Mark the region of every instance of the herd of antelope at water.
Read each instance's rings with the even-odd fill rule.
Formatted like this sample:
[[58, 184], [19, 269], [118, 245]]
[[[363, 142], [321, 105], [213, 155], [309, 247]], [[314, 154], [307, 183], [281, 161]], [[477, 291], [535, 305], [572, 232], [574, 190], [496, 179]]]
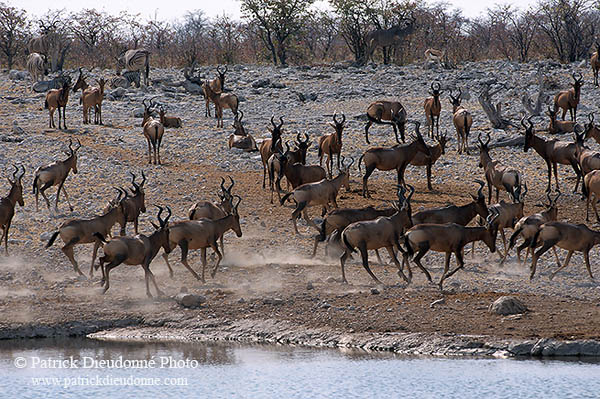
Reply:
[[[421, 261], [428, 251], [445, 253], [444, 269], [438, 284], [441, 291], [445, 280], [464, 267], [464, 249], [467, 244], [483, 241], [492, 253], [498, 251], [503, 263], [518, 240], [517, 257], [521, 263], [521, 252], [526, 249], [525, 262], [531, 252], [530, 279], [534, 278], [539, 257], [552, 248], [558, 267], [550, 278], [569, 265], [573, 252], [582, 252], [589, 275], [593, 280], [589, 257], [589, 250], [600, 241], [600, 233], [584, 225], [559, 222], [557, 201], [561, 194], [558, 183], [557, 164], [570, 165], [576, 175], [575, 193], [581, 180], [583, 196], [587, 198], [586, 221], [591, 205], [600, 224], [596, 203], [600, 197], [600, 153], [587, 148], [584, 141], [591, 137], [600, 143], [600, 132], [591, 113], [581, 133], [577, 128], [576, 119], [583, 78], [581, 74], [572, 74], [573, 84], [571, 89], [557, 93], [552, 106], [548, 107], [549, 133], [574, 133], [574, 142], [543, 138], [535, 132], [531, 117], [521, 119], [525, 153], [531, 148], [545, 161], [548, 173], [546, 211], [524, 216], [527, 187], [523, 174], [498, 153], [491, 152], [489, 135], [478, 134], [479, 165], [484, 179], [476, 180], [470, 203], [412, 212], [411, 199], [416, 190], [404, 179], [407, 165], [426, 166], [428, 190], [432, 190], [432, 167], [446, 151], [447, 136], [438, 132], [443, 92], [448, 92], [457, 139], [457, 154], [469, 153], [469, 136], [473, 122], [472, 113], [463, 105], [461, 88], [442, 88], [438, 82], [433, 82], [423, 107], [428, 127], [426, 136], [437, 141], [434, 145], [427, 144], [420, 130], [420, 122], [408, 117], [409, 113], [399, 101], [374, 101], [366, 107], [365, 141], [369, 143], [369, 128], [374, 124], [392, 125], [397, 144], [391, 147], [373, 147], [364, 152], [358, 161], [358, 169], [362, 174], [362, 196], [371, 198], [367, 182], [374, 171], [397, 171], [397, 183], [393, 186], [394, 198], [389, 208], [337, 208], [337, 197], [343, 185], [349, 191], [351, 170], [356, 160], [343, 155], [343, 134], [346, 123], [345, 113], [334, 112], [331, 125], [333, 131], [318, 139], [319, 165], [307, 165], [307, 153], [312, 144], [308, 135], [298, 133], [289, 141], [284, 140], [284, 117], [271, 116], [269, 123], [270, 137], [259, 142], [246, 132], [237, 95], [225, 90], [225, 70], [218, 68], [216, 77], [202, 84], [206, 105], [206, 117], [210, 117], [210, 103], [214, 104], [218, 128], [223, 127], [223, 108], [232, 111], [234, 132], [228, 139], [228, 146], [250, 151], [259, 151], [263, 169], [263, 190], [269, 188], [271, 204], [275, 192], [281, 205], [294, 202], [291, 220], [298, 235], [297, 221], [301, 216], [317, 231], [311, 256], [316, 256], [319, 243], [328, 240], [326, 255], [333, 249], [340, 254], [342, 280], [346, 284], [345, 263], [358, 249], [364, 268], [376, 283], [381, 283], [369, 267], [368, 250], [374, 250], [380, 263], [379, 249], [385, 248], [397, 268], [399, 277], [409, 284], [412, 278], [411, 262], [432, 282], [432, 277]], [[151, 297], [149, 282], [161, 294], [149, 266], [161, 249], [172, 278], [173, 272], [167, 256], [180, 246], [182, 263], [196, 279], [205, 282], [206, 250], [210, 247], [218, 257], [210, 275], [215, 276], [225, 250], [222, 236], [231, 229], [241, 238], [239, 207], [243, 197], [233, 193], [234, 179], [221, 180], [218, 202], [202, 201], [192, 205], [186, 221], [170, 222], [172, 212], [170, 206], [159, 206], [153, 234], [138, 234], [138, 217], [146, 211], [145, 191], [146, 177], [143, 171], [137, 176], [131, 172], [131, 188], [114, 187], [118, 196], [105, 205], [103, 214], [89, 219], [75, 219], [64, 222], [53, 234], [45, 247], [50, 247], [59, 236], [64, 243], [62, 250], [78, 274], [83, 275], [72, 251], [75, 245], [93, 243], [90, 277], [100, 267], [105, 293], [110, 287], [110, 271], [120, 264], [141, 265], [145, 272], [146, 294]], [[82, 90], [83, 123], [91, 123], [90, 112], [94, 111], [94, 123], [101, 125], [105, 79], [99, 79], [97, 88], [89, 86], [80, 68], [78, 79], [72, 87], [70, 78], [63, 79], [62, 87], [47, 92], [45, 106], [49, 111], [49, 126], [54, 127], [54, 111], [59, 110], [59, 129], [66, 126], [65, 110], [71, 91]], [[62, 191], [72, 212], [72, 206], [64, 184], [70, 172], [77, 173], [77, 154], [82, 144], [69, 139], [67, 158], [35, 169], [33, 184], [37, 207], [40, 193], [50, 211], [51, 206], [45, 191], [56, 186], [55, 209]], [[148, 145], [148, 164], [161, 165], [160, 146], [166, 128], [182, 127], [181, 118], [165, 116], [165, 108], [152, 98], [143, 100], [144, 112], [140, 127]], [[23, 206], [23, 177], [26, 169], [15, 165], [9, 181], [12, 189], [0, 202], [0, 216], [6, 255], [8, 251], [8, 235], [16, 204]], [[187, 263], [188, 251], [201, 249], [202, 269], [200, 275]], [[307, 214], [309, 207], [321, 207], [323, 219], [319, 226]], [[556, 247], [568, 250], [566, 258], [561, 264]], [[126, 235], [126, 224], [133, 221], [135, 235]], [[457, 259], [456, 269], [449, 268], [452, 253]], [[282, 196], [281, 182], [285, 178], [288, 191]], [[116, 223], [121, 225], [119, 235], [111, 234]], [[503, 244], [501, 249], [495, 246], [499, 232]], [[509, 201], [499, 200], [500, 192], [506, 192]], [[479, 216], [479, 226], [467, 226]], [[101, 247], [104, 253], [96, 264], [97, 253]], [[506, 240], [505, 229], [512, 229], [512, 235]], [[572, 121], [563, 121], [569, 111]], [[557, 120], [557, 113], [562, 110], [562, 120]], [[406, 135], [412, 125], [415, 133]], [[556, 188], [552, 190], [552, 171]], [[338, 173], [334, 177], [334, 160]], [[491, 204], [494, 190], [496, 203]]]

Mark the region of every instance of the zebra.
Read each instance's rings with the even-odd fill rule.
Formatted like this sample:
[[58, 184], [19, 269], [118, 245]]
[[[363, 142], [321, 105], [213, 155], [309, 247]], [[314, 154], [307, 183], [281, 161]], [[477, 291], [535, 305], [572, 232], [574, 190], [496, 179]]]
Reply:
[[118, 61], [119, 67], [125, 67], [129, 71], [138, 71], [142, 70], [142, 73], [144, 73], [144, 83], [147, 87], [148, 83], [149, 73], [149, 58], [150, 52], [144, 49], [136, 49], [134, 50], [128, 50], [123, 53], [119, 56]]
[[127, 71], [120, 75], [113, 77], [110, 81], [110, 85], [114, 88], [120, 87], [125, 88], [129, 88], [133, 82], [136, 88], [140, 88], [140, 75], [139, 71]]
[[48, 74], [47, 61], [46, 56], [43, 54], [35, 53], [31, 53], [27, 59], [27, 68], [34, 82], [39, 81], [44, 76]]

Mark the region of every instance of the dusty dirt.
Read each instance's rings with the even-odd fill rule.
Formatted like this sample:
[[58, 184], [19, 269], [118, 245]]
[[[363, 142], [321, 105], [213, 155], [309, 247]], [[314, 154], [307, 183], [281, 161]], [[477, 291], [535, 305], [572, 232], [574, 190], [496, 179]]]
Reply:
[[[473, 259], [468, 254], [466, 268], [448, 280], [443, 294], [417, 270], [409, 288], [397, 277], [394, 265], [380, 265], [371, 257], [373, 272], [387, 285], [372, 293], [373, 283], [356, 258], [346, 269], [349, 285], [341, 284], [339, 261], [325, 259], [322, 244], [315, 259], [310, 259], [315, 231], [300, 223], [301, 236], [295, 236], [289, 218], [292, 208], [269, 204], [267, 191], [261, 188], [262, 172], [259, 167], [224, 170], [201, 145], [179, 147], [176, 143], [191, 139], [195, 129], [213, 132], [213, 120], [195, 114], [193, 123], [180, 130], [167, 130], [162, 167], [146, 165], [143, 151], [145, 144], [135, 117], [113, 113], [109, 104], [103, 114], [110, 127], [82, 126], [79, 106], [74, 105], [67, 111], [72, 131], [46, 130], [47, 112], [36, 103], [21, 105], [4, 100], [0, 102], [1, 135], [9, 137], [11, 121], [18, 115], [36, 115], [31, 120], [18, 122], [28, 135], [22, 143], [0, 143], [5, 166], [8, 162], [23, 162], [28, 170], [25, 180], [25, 208], [18, 208], [10, 235], [10, 257], [0, 258], [0, 330], [9, 331], [25, 326], [64, 325], [76, 321], [90, 322], [133, 319], [150, 326], [177, 325], [178, 320], [207, 319], [268, 319], [285, 320], [309, 327], [325, 327], [348, 332], [436, 332], [444, 334], [475, 334], [506, 338], [600, 339], [600, 288], [587, 277], [581, 255], [574, 256], [570, 267], [550, 282], [549, 273], [556, 267], [550, 254], [541, 262], [534, 282], [528, 280], [528, 267], [519, 265], [514, 255], [501, 267], [497, 256], [479, 244]], [[225, 235], [226, 256], [215, 278], [202, 285], [179, 262], [179, 249], [171, 255], [176, 275], [172, 280], [160, 255], [151, 264], [160, 288], [171, 297], [184, 288], [207, 297], [207, 302], [198, 309], [184, 309], [169, 298], [146, 299], [142, 269], [138, 266], [120, 266], [111, 273], [111, 289], [102, 296], [97, 275], [92, 279], [79, 279], [60, 250], [61, 240], [47, 251], [44, 247], [49, 233], [69, 218], [94, 215], [114, 196], [111, 185], [127, 183], [126, 171], [144, 168], [148, 177], [147, 204], [169, 204], [174, 210], [173, 220], [185, 220], [188, 208], [197, 200], [212, 199], [221, 177], [231, 175], [236, 181], [234, 192], [241, 195], [242, 239], [230, 232]], [[476, 186], [471, 182], [483, 174], [476, 168], [477, 156], [459, 158], [451, 142], [441, 165], [434, 166], [434, 192], [427, 191], [424, 169], [408, 170], [407, 179], [416, 186], [413, 210], [455, 203], [467, 203]], [[42, 203], [37, 214], [30, 189], [33, 170], [45, 160], [55, 158], [70, 136], [80, 138], [87, 158], [78, 175], [70, 177], [66, 184], [76, 209], [72, 215], [63, 203], [59, 215], [51, 215]], [[369, 182], [374, 198], [368, 201], [361, 197], [359, 171], [353, 170], [350, 192], [342, 191], [339, 200], [340, 207], [378, 206], [393, 198], [394, 173], [376, 172]], [[514, 148], [515, 162], [528, 168], [529, 190], [526, 214], [540, 211], [545, 185], [543, 163], [534, 155]], [[518, 317], [504, 317], [488, 313], [488, 304], [506, 293], [518, 297], [530, 311]], [[576, 195], [565, 193], [559, 201], [559, 220], [584, 222], [585, 203]], [[347, 141], [353, 150], [366, 149], [361, 129], [363, 122], [352, 122]], [[430, 253], [424, 263], [438, 280], [444, 261], [440, 254]], [[88, 245], [75, 249], [83, 271], [88, 273], [92, 247]], [[154, 211], [151, 206], [140, 222], [142, 232], [149, 233]], [[572, 187], [575, 178], [566, 167], [561, 167], [561, 185]], [[383, 137], [392, 133], [377, 126], [372, 132], [373, 141], [383, 144]], [[228, 153], [231, 158], [242, 157], [258, 165], [255, 154]], [[201, 268], [199, 252], [190, 254], [191, 264], [197, 271]], [[219, 132], [211, 146], [224, 146], [227, 134]], [[22, 95], [24, 86], [7, 86], [8, 95]], [[367, 102], [357, 103], [346, 114], [359, 114]], [[188, 101], [203, 112], [203, 100], [195, 98]], [[598, 274], [598, 255], [594, 248], [592, 270]], [[265, 119], [252, 126], [258, 131], [268, 123]], [[430, 307], [431, 302], [444, 297], [446, 302]], [[316, 155], [313, 148], [309, 159], [314, 163]], [[469, 164], [468, 170], [456, 165]], [[43, 139], [42, 144], [29, 136]], [[0, 190], [7, 191], [6, 182]], [[71, 100], [75, 105], [79, 95]], [[314, 208], [309, 213], [318, 216]]]

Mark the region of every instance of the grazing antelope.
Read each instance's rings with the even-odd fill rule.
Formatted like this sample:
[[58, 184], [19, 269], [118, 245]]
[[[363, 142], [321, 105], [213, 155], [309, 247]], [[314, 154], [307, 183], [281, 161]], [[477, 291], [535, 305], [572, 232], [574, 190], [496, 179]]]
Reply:
[[238, 111], [239, 103], [239, 99], [235, 94], [231, 93], [224, 93], [221, 91], [214, 91], [207, 80], [202, 86], [204, 91], [208, 97], [215, 105], [215, 112], [217, 119], [217, 127], [223, 127], [223, 108], [229, 108], [235, 116]]
[[576, 122], [572, 121], [557, 121], [556, 118], [558, 111], [556, 108], [552, 109], [551, 107], [548, 107], [547, 115], [549, 116], [550, 120], [548, 128], [548, 132], [551, 134], [557, 134], [570, 133], [575, 131]]
[[124, 224], [123, 220], [125, 217], [122, 202], [118, 202], [117, 205], [101, 216], [96, 216], [90, 219], [74, 219], [66, 222], [61, 225], [58, 230], [54, 232], [46, 246], [48, 248], [53, 245], [56, 239], [59, 235], [65, 245], [61, 249], [73, 266], [74, 270], [80, 275], [83, 275], [74, 257], [73, 247], [78, 244], [94, 243], [90, 273], [91, 278], [93, 275], [94, 264], [99, 246], [103, 243], [95, 234], [99, 234], [103, 237], [107, 237], [113, 226], [118, 222]]
[[48, 75], [47, 60], [46, 55], [37, 53], [31, 53], [27, 58], [26, 66], [34, 82], [38, 82], [43, 76]]
[[435, 137], [437, 144], [432, 146], [428, 146], [430, 152], [430, 156], [426, 156], [423, 152], [417, 152], [414, 158], [410, 161], [410, 165], [417, 166], [426, 166], [427, 184], [428, 189], [432, 191], [431, 179], [432, 167], [435, 163], [441, 156], [445, 154], [445, 150], [447, 142], [447, 137], [446, 133], [443, 135], [436, 134]]
[[[232, 206], [233, 196], [231, 191], [235, 183], [231, 176], [228, 177], [231, 183], [229, 187], [225, 187], [225, 179], [221, 177], [221, 193], [217, 193], [219, 200], [218, 204], [207, 201], [201, 201], [196, 203], [189, 209], [188, 214], [189, 220], [199, 220], [204, 218], [212, 220], [215, 220], [223, 218], [232, 212]], [[220, 245], [223, 256], [225, 253], [223, 239], [222, 235], [220, 238]]]
[[576, 154], [576, 147], [575, 143], [569, 143], [555, 139], [547, 140], [534, 134], [533, 125], [531, 121], [531, 117], [527, 120], [528, 126], [525, 122], [524, 116], [521, 121], [522, 126], [525, 127], [525, 133], [524, 152], [528, 152], [529, 148], [533, 148], [546, 162], [548, 173], [548, 183], [546, 191], [551, 191], [551, 183], [552, 169], [554, 170], [554, 174], [557, 190], [560, 190], [557, 175], [557, 164], [571, 165], [577, 176], [576, 186], [573, 192], [577, 191], [580, 175]]
[[[230, 213], [221, 218], [214, 220], [204, 218], [199, 220], [192, 220], [177, 222], [169, 226], [169, 252], [165, 251], [163, 255], [172, 277], [173, 272], [168, 260], [168, 254], [178, 245], [181, 249], [181, 262], [192, 274], [198, 280], [205, 282], [206, 252], [207, 247], [211, 247], [218, 257], [214, 268], [210, 276], [215, 277], [219, 264], [222, 259], [222, 255], [218, 247], [217, 242], [227, 230], [232, 230], [236, 233], [237, 237], [242, 237], [242, 232], [239, 221], [238, 207], [241, 201], [241, 197], [234, 195], [239, 200], [233, 205]], [[189, 265], [187, 261], [188, 250], [201, 249], [202, 261], [202, 273], [200, 277]]]
[[[563, 265], [557, 260], [558, 269], [550, 275], [551, 281], [559, 271], [567, 267], [570, 261], [572, 254], [576, 251], [583, 252], [585, 263], [589, 276], [593, 281], [589, 258], [589, 252], [592, 247], [600, 243], [600, 232], [589, 229], [585, 224], [575, 224], [553, 221], [542, 224], [535, 235], [530, 245], [532, 249], [532, 263], [530, 267], [530, 281], [534, 277], [538, 260], [547, 250], [555, 246], [567, 250], [568, 253]], [[533, 251], [539, 242], [542, 247], [538, 251], [534, 252]]]
[[[142, 48], [143, 49], [137, 49], [127, 50], [121, 53], [117, 60], [117, 71], [121, 68], [125, 68], [129, 71], [142, 71], [144, 78], [144, 85], [148, 87], [149, 69], [149, 60], [150, 52]], [[135, 87], [139, 87], [139, 84]]]
[[[67, 130], [66, 123], [66, 106], [68, 102], [69, 91], [71, 82], [70, 78], [67, 77], [60, 89], [50, 89], [46, 95], [44, 108], [49, 110], [49, 128], [56, 128], [54, 120], [54, 113], [58, 108], [59, 122], [59, 130], [61, 127], [61, 118], [63, 123], [63, 128]], [[62, 116], [61, 113], [61, 107], [62, 109]]]
[[600, 143], [600, 128], [596, 127], [594, 123], [594, 115], [595, 114], [592, 113], [588, 114], [588, 118], [589, 122], [585, 126], [584, 131], [584, 135], [586, 140], [590, 138], [591, 137], [598, 143]]
[[[403, 241], [407, 251], [403, 255], [403, 264], [406, 263], [410, 271], [409, 260], [412, 256], [412, 260], [426, 276], [429, 281], [432, 282], [431, 276], [428, 271], [424, 268], [420, 261], [430, 249], [437, 252], [445, 252], [445, 260], [444, 271], [438, 285], [441, 291], [442, 289], [444, 280], [450, 277], [465, 266], [462, 253], [464, 248], [468, 243], [478, 241], [483, 241], [489, 248], [492, 253], [496, 251], [496, 247], [495, 240], [496, 236], [494, 220], [499, 215], [491, 213], [487, 218], [485, 227], [466, 227], [453, 223], [441, 225], [439, 224], [424, 224], [416, 225], [410, 229], [405, 233]], [[452, 253], [454, 253], [457, 261], [457, 268], [450, 272], [449, 267], [450, 258]], [[409, 270], [409, 279], [411, 274]]]
[[485, 199], [483, 192], [484, 182], [480, 180], [475, 180], [476, 183], [480, 185], [476, 195], [470, 194], [472, 199], [470, 203], [461, 206], [451, 205], [444, 207], [426, 210], [415, 213], [412, 217], [413, 225], [428, 223], [429, 224], [440, 224], [453, 223], [464, 226], [470, 223], [473, 218], [478, 215], [485, 219], [489, 213], [485, 203]]
[[398, 132], [399, 130], [403, 143], [405, 139], [405, 127], [407, 120], [407, 113], [403, 106], [400, 102], [379, 100], [371, 103], [368, 107], [366, 113], [368, 121], [365, 127], [365, 136], [367, 144], [370, 144], [368, 133], [369, 129], [373, 123], [392, 125], [394, 132], [396, 141], [399, 145]]
[[94, 124], [103, 124], [102, 119], [102, 103], [104, 95], [104, 87], [106, 82], [102, 77], [98, 82], [99, 87], [93, 87], [85, 89], [82, 94], [80, 102], [83, 104], [83, 123], [86, 124], [90, 123], [89, 112], [90, 109], [94, 109]]
[[496, 202], [499, 198], [499, 190], [503, 188], [516, 202], [520, 198], [521, 182], [521, 177], [519, 172], [515, 169], [503, 165], [498, 161], [492, 160], [489, 154], [489, 146], [490, 137], [488, 132], [485, 144], [481, 139], [481, 132], [478, 139], [480, 150], [480, 161], [478, 166], [484, 169], [485, 176], [488, 188], [488, 203], [491, 203], [492, 191], [493, 186], [496, 190]]
[[402, 205], [394, 203], [396, 211], [392, 216], [380, 216], [373, 220], [360, 221], [352, 223], [345, 227], [341, 234], [341, 240], [344, 245], [344, 253], [341, 255], [340, 260], [343, 283], [348, 283], [345, 274], [345, 263], [351, 253], [356, 252], [355, 247], [361, 252], [362, 264], [364, 268], [374, 281], [378, 284], [382, 284], [380, 280], [374, 275], [369, 266], [368, 257], [368, 250], [377, 250], [385, 247], [398, 269], [398, 274], [405, 282], [410, 283], [410, 277], [407, 278], [403, 271], [394, 251], [394, 247], [400, 248], [399, 239], [403, 236], [405, 229], [402, 219], [405, 214], [405, 204]]
[[324, 211], [323, 216], [329, 209], [330, 202], [337, 209], [337, 195], [341, 187], [344, 186], [349, 190], [349, 171], [355, 160], [351, 158], [351, 162], [347, 165], [344, 164], [344, 157], [342, 157], [341, 164], [342, 167], [338, 176], [331, 180], [323, 179], [317, 182], [304, 184], [296, 188], [291, 192], [285, 195], [280, 201], [282, 206], [288, 198], [292, 198], [296, 203], [296, 207], [292, 214], [292, 219], [295, 233], [299, 234], [297, 227], [296, 220], [302, 215], [309, 225], [319, 230], [315, 223], [308, 217], [307, 210], [308, 207], [321, 205]]
[[150, 236], [141, 234], [134, 237], [124, 236], [118, 237], [106, 242], [104, 237], [99, 233], [94, 234], [97, 238], [106, 243], [103, 247], [104, 256], [99, 258], [99, 264], [96, 268], [100, 267], [102, 271], [102, 282], [104, 286], [103, 294], [106, 293], [110, 286], [109, 271], [121, 264], [132, 265], [141, 265], [145, 274], [146, 293], [149, 298], [153, 298], [149, 288], [149, 280], [152, 280], [158, 296], [164, 296], [163, 292], [157, 286], [154, 275], [150, 270], [150, 264], [162, 247], [164, 251], [169, 251], [169, 232], [168, 221], [171, 215], [171, 209], [167, 206], [168, 213], [164, 220], [160, 218], [163, 211], [163, 207], [157, 206], [159, 210], [157, 217], [159, 224], [151, 223], [155, 230]]
[[493, 205], [489, 209], [489, 213], [494, 213], [498, 215], [495, 219], [495, 230], [500, 232], [503, 244], [504, 254], [497, 250], [502, 258], [501, 263], [503, 263], [508, 255], [507, 245], [504, 230], [506, 228], [514, 228], [516, 221], [524, 217], [524, 200], [528, 190], [525, 182], [524, 184], [524, 189], [519, 198], [514, 198], [514, 203], [508, 203], [504, 201]]
[[177, 117], [170, 116], [166, 116], [166, 112], [164, 107], [162, 106], [161, 105], [159, 113], [160, 121], [166, 129], [167, 128], [178, 128], [182, 127], [182, 122], [181, 118]]
[[283, 151], [282, 143], [281, 138], [283, 131], [282, 127], [284, 122], [282, 117], [280, 117], [280, 125], [275, 124], [273, 115], [270, 120], [273, 127], [273, 129], [269, 129], [272, 138], [263, 140], [259, 148], [263, 169], [263, 181], [262, 188], [265, 189], [265, 183], [267, 172], [267, 167], [269, 158], [276, 152], [280, 152]]
[[583, 78], [582, 74], [578, 73], [573, 73], [572, 75], [574, 82], [572, 88], [568, 90], [562, 91], [556, 94], [554, 98], [554, 110], [559, 108], [563, 109], [562, 118], [564, 121], [567, 110], [570, 112], [571, 120], [575, 122], [576, 118], [577, 107], [579, 103], [580, 99], [580, 95], [581, 87], [583, 84]]
[[584, 133], [580, 134], [574, 133], [575, 138], [576, 150], [575, 154], [578, 162], [579, 167], [581, 172], [584, 177], [593, 170], [600, 170], [600, 152], [591, 150], [584, 145]]
[[428, 94], [432, 95], [424, 101], [424, 108], [428, 126], [428, 130], [430, 138], [434, 138], [434, 128], [436, 128], [437, 133], [439, 136], [439, 119], [441, 111], [441, 107], [440, 96], [442, 93], [440, 84], [437, 82], [432, 82], [431, 85], [431, 89]]
[[25, 168], [21, 166], [23, 172], [17, 176], [19, 169], [16, 165], [13, 165], [15, 169], [12, 176], [12, 180], [7, 177], [8, 182], [11, 184], [11, 188], [7, 197], [0, 198], [0, 226], [2, 229], [2, 235], [0, 238], [0, 245], [3, 239], [4, 240], [5, 248], [5, 253], [8, 257], [8, 234], [15, 211], [15, 207], [17, 203], [22, 207], [24, 206], [22, 182], [22, 178], [25, 173]]
[[[224, 70], [220, 70], [220, 66], [217, 66], [217, 77], [209, 81], [208, 80], [209, 88], [214, 92], [221, 92], [225, 91], [224, 87], [225, 81], [225, 75], [228, 69], [226, 65]], [[202, 88], [204, 97], [205, 97], [205, 117], [210, 117], [210, 105], [211, 99], [206, 90], [203, 86]], [[215, 114], [216, 112], [216, 103], [215, 105]]]
[[419, 150], [427, 156], [431, 156], [430, 151], [419, 131], [420, 122], [415, 121], [415, 131], [416, 135], [410, 144], [398, 145], [390, 148], [378, 147], [372, 148], [366, 151], [359, 159], [359, 172], [361, 172], [360, 167], [363, 158], [366, 170], [363, 179], [363, 197], [371, 198], [367, 183], [368, 179], [375, 169], [383, 171], [387, 171], [395, 169], [397, 172], [397, 184], [404, 186], [404, 173], [406, 168], [414, 158]]
[[[526, 262], [530, 251], [530, 246], [533, 238], [542, 224], [557, 220], [558, 212], [557, 201], [561, 194], [558, 190], [557, 195], [553, 198], [551, 197], [550, 192], [546, 192], [548, 203], [546, 206], [546, 210], [526, 217], [522, 217], [516, 224], [512, 235], [509, 240], [509, 251], [513, 248], [519, 236], [523, 238], [523, 243], [517, 247], [517, 257], [520, 264], [521, 262], [521, 258], [520, 254], [523, 249], [527, 248], [524, 262]], [[558, 263], [558, 256], [554, 247], [553, 250]]]
[[329, 178], [332, 178], [333, 160], [333, 155], [337, 155], [337, 167], [340, 168], [340, 160], [342, 145], [342, 135], [346, 119], [346, 118], [343, 112], [341, 121], [337, 121], [337, 111], [335, 111], [333, 117], [333, 123], [329, 124], [334, 128], [335, 132], [321, 137], [319, 140], [319, 147], [318, 152], [319, 160], [319, 164], [321, 167], [323, 158], [326, 154], [327, 158], [326, 163]]
[[[326, 172], [321, 166], [315, 165], [303, 165], [301, 162], [291, 163], [289, 155], [289, 144], [286, 144], [287, 149], [285, 153], [279, 152], [275, 153], [269, 161], [269, 177], [271, 194], [271, 198], [270, 202], [273, 203], [273, 192], [275, 187], [280, 201], [281, 199], [280, 193], [281, 189], [280, 182], [282, 175], [285, 175], [288, 184], [294, 189], [304, 184], [316, 182], [326, 178]], [[279, 176], [275, 176], [276, 172], [279, 172]], [[279, 170], [276, 171], [276, 164]]]
[[469, 156], [468, 143], [468, 138], [473, 122], [472, 115], [461, 103], [462, 92], [460, 88], [458, 90], [458, 96], [454, 97], [451, 89], [449, 94], [450, 98], [450, 101], [453, 107], [453, 123], [457, 132], [457, 151], [459, 155], [464, 151]]
[[600, 196], [600, 170], [594, 170], [585, 175], [583, 183], [583, 195], [587, 198], [586, 207], [586, 221], [589, 221], [589, 206], [591, 202], [593, 208], [597, 219], [597, 222], [600, 223], [600, 217], [597, 210], [596, 205]]
[[160, 147], [164, 133], [164, 126], [160, 121], [152, 117], [152, 113], [155, 109], [155, 105], [152, 98], [149, 104], [146, 104], [145, 98], [142, 102], [144, 106], [144, 111], [143, 120], [141, 124], [143, 128], [143, 132], [148, 144], [148, 156], [149, 164], [161, 165], [160, 154]]
[[228, 144], [229, 148], [238, 148], [248, 152], [254, 151], [258, 151], [258, 147], [254, 138], [246, 132], [245, 128], [242, 122], [243, 117], [243, 113], [241, 110], [236, 114], [234, 115], [234, 119], [232, 127], [235, 129], [233, 134], [229, 135]]
[[54, 186], [58, 186], [56, 195], [55, 208], [58, 211], [59, 196], [62, 188], [71, 212], [73, 208], [71, 204], [64, 184], [71, 170], [76, 174], [78, 173], [77, 164], [77, 153], [81, 146], [81, 144], [77, 138], [77, 148], [72, 148], [72, 139], [69, 139], [68, 152], [64, 151], [68, 158], [63, 161], [55, 161], [47, 165], [43, 166], [37, 168], [34, 174], [33, 189], [33, 194], [35, 194], [36, 206], [36, 211], [39, 211], [38, 202], [38, 195], [41, 194], [45, 201], [50, 211], [50, 203], [45, 193], [47, 189]]
[[600, 44], [597, 42], [595, 42], [596, 50], [592, 55], [591, 58], [591, 65], [593, 73], [594, 79], [594, 85], [598, 87], [598, 75], [600, 68]]

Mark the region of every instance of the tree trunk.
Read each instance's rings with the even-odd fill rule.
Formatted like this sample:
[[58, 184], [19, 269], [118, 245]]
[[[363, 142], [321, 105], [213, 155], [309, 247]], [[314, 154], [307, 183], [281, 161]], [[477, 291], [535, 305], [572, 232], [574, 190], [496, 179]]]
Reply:
[[486, 84], [479, 95], [478, 100], [484, 111], [488, 117], [491, 123], [493, 128], [503, 130], [512, 125], [511, 121], [503, 118], [501, 112], [501, 105], [499, 102], [495, 107], [492, 103], [492, 96], [505, 89], [504, 85], [499, 89], [491, 93], [489, 92], [490, 88], [490, 84]]

